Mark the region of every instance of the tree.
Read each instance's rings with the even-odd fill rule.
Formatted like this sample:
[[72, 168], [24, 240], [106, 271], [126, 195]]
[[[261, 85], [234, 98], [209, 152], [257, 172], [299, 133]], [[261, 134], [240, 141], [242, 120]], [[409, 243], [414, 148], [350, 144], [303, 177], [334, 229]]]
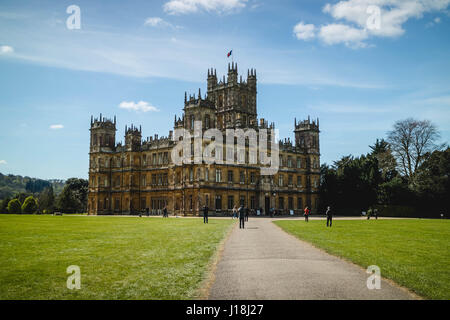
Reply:
[[414, 190], [416, 190], [421, 198], [423, 203], [425, 203], [428, 208], [432, 207], [441, 211], [445, 209], [446, 211], [450, 206], [450, 148], [448, 148], [444, 151], [435, 151], [422, 163], [414, 180]]
[[11, 199], [11, 198], [8, 197], [4, 199], [3, 200], [1, 203], [0, 209], [0, 213], [8, 213], [8, 204]]
[[51, 185], [52, 184], [48, 181], [39, 179], [34, 179], [28, 181], [25, 186], [26, 191], [30, 192], [31, 193], [39, 193], [46, 188], [50, 187]]
[[426, 154], [434, 151], [440, 148], [435, 143], [439, 138], [440, 136], [434, 124], [427, 120], [420, 121], [412, 118], [409, 119], [398, 121], [394, 124], [394, 129], [388, 133], [388, 141], [391, 146], [394, 155], [397, 161], [399, 171], [411, 182], [417, 170], [426, 158]]
[[393, 179], [393, 178], [397, 176], [396, 165], [397, 167], [396, 161], [392, 153], [391, 148], [388, 142], [383, 139], [377, 139], [374, 145], [369, 147], [372, 151], [369, 155], [376, 158], [378, 162], [378, 166], [381, 172], [382, 179], [385, 181], [389, 181]]
[[8, 212], [11, 214], [20, 214], [21, 212], [21, 204], [19, 200], [18, 199], [14, 199], [10, 201], [9, 200], [8, 207]]
[[63, 190], [58, 198], [58, 206], [60, 210], [66, 212], [70, 213], [77, 212], [85, 212], [87, 207], [88, 181], [83, 179], [73, 178], [67, 180]]
[[38, 203], [39, 205], [39, 212], [49, 213], [53, 213], [54, 212], [55, 198], [52, 185], [49, 187], [45, 188], [39, 195]]
[[38, 206], [36, 199], [32, 196], [28, 196], [30, 197], [27, 197], [22, 205], [22, 213], [31, 214], [33, 214], [37, 212]]

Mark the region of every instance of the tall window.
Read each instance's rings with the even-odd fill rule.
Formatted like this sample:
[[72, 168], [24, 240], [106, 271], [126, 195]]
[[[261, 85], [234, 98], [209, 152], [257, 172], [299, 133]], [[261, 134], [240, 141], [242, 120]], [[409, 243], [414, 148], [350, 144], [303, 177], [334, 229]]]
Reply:
[[284, 181], [283, 177], [284, 177], [281, 173], [279, 176], [279, 185], [280, 187], [284, 186]]
[[288, 208], [289, 210], [293, 210], [294, 208], [293, 199], [294, 198], [290, 197], [288, 199]]
[[284, 197], [279, 197], [279, 209], [284, 210]]
[[230, 195], [229, 197], [228, 195], [228, 208], [229, 210], [233, 209], [234, 205], [234, 196]]
[[233, 183], [233, 172], [234, 171], [230, 170], [228, 172], [228, 181], [229, 183]]
[[195, 119], [194, 121], [194, 115], [191, 115], [190, 118], [190, 129], [194, 129], [194, 123]]
[[257, 183], [256, 182], [256, 176], [255, 172], [251, 172], [250, 175], [250, 182], [253, 184]]
[[297, 157], [297, 168], [301, 168], [301, 158], [299, 157]]
[[288, 184], [290, 187], [293, 183], [293, 177], [294, 176], [290, 175], [288, 177]]
[[245, 183], [245, 173], [244, 171], [240, 171], [240, 183]]
[[193, 168], [190, 168], [189, 175], [189, 181], [192, 182], [194, 177], [194, 173]]
[[215, 206], [217, 210], [221, 210], [222, 208], [222, 199], [220, 195], [218, 195], [217, 197], [216, 195], [215, 202]]
[[302, 200], [302, 198], [300, 197], [298, 197], [297, 202], [297, 209], [299, 210], [303, 209]]
[[205, 181], [209, 181], [209, 169], [207, 168], [205, 168]]
[[220, 169], [216, 169], [216, 182], [221, 182], [222, 180], [221, 170]]
[[302, 187], [302, 177], [301, 176], [297, 176], [297, 185], [298, 187]]
[[288, 163], [287, 164], [289, 168], [292, 168], [292, 158], [290, 157], [289, 156], [287, 161]]
[[251, 196], [250, 203], [250, 208], [252, 209], [256, 209], [256, 201], [255, 196]]

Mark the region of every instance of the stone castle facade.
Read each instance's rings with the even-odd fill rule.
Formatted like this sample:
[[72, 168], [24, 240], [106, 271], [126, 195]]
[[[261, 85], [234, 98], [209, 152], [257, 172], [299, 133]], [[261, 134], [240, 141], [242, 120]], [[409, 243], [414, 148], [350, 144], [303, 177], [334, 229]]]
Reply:
[[[116, 143], [116, 119], [105, 119], [101, 114], [99, 118], [91, 118], [90, 136], [88, 213], [92, 215], [101, 214], [134, 214], [149, 209], [151, 213], [159, 212], [165, 205], [171, 214], [186, 215], [199, 215], [203, 206], [207, 204], [211, 211], [223, 214], [231, 211], [233, 207], [244, 203], [254, 214], [259, 208], [262, 215], [267, 215], [269, 208], [273, 207], [283, 214], [293, 213], [302, 214], [304, 206], [309, 206], [313, 212], [317, 209], [320, 166], [319, 130], [319, 120], [294, 121], [295, 142], [289, 139], [279, 140], [279, 170], [275, 175], [265, 176], [260, 174], [261, 165], [250, 164], [247, 141], [245, 156], [243, 152], [239, 156], [245, 157], [244, 164], [206, 163], [176, 164], [171, 158], [172, 151], [177, 143], [172, 130], [167, 137], [154, 136], [143, 139], [141, 129], [134, 126], [125, 127], [125, 144]], [[257, 133], [262, 129], [274, 129], [275, 125], [257, 117], [257, 79], [255, 70], [249, 70], [246, 81], [238, 78], [238, 67], [233, 62], [228, 68], [228, 77], [218, 80], [215, 69], [208, 70], [207, 85], [207, 94], [202, 98], [200, 90], [197, 97], [185, 94], [183, 116], [174, 118], [174, 129], [186, 129], [193, 133], [195, 123], [201, 121], [203, 131], [213, 128], [219, 129], [225, 138], [226, 129], [254, 129]]]

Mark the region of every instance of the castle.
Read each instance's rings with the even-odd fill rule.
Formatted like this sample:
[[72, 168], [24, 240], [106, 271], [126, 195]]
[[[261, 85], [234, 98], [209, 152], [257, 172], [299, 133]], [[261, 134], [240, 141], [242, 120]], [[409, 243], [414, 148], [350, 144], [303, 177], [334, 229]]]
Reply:
[[[199, 215], [203, 206], [207, 205], [214, 213], [223, 214], [231, 211], [233, 207], [242, 204], [250, 209], [254, 213], [269, 214], [269, 208], [274, 208], [283, 214], [293, 213], [302, 214], [304, 206], [309, 206], [313, 212], [317, 209], [320, 166], [319, 130], [319, 120], [294, 121], [295, 142], [289, 139], [279, 140], [279, 171], [273, 175], [260, 175], [261, 165], [250, 162], [248, 153], [249, 143], [245, 144], [246, 152], [241, 152], [240, 156], [245, 157], [244, 163], [239, 164], [217, 163], [175, 163], [171, 157], [172, 151], [179, 142], [175, 141], [173, 131], [166, 137], [153, 136], [143, 139], [141, 127], [125, 127], [125, 144], [116, 143], [116, 119], [107, 119], [101, 116], [96, 118], [91, 117], [90, 136], [88, 214], [136, 214], [148, 209], [152, 213], [159, 212], [165, 205], [171, 214], [184, 215]], [[256, 70], [248, 70], [247, 80], [238, 79], [238, 68], [236, 63], [228, 64], [228, 75], [219, 80], [214, 69], [208, 70], [206, 95], [202, 98], [200, 88], [197, 97], [185, 94], [183, 116], [174, 118], [174, 129], [184, 129], [194, 134], [194, 125], [200, 121], [203, 132], [212, 128], [220, 130], [224, 137], [227, 129], [252, 129], [259, 133], [262, 129], [275, 129], [275, 125], [257, 117], [257, 83]]]

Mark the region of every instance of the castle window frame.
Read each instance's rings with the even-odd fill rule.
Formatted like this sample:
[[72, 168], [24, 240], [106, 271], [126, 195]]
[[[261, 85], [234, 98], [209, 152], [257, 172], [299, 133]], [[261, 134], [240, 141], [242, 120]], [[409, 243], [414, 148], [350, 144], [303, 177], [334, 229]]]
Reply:
[[279, 174], [278, 178], [279, 182], [278, 180], [279, 184], [279, 187], [283, 187], [284, 185], [284, 176], [283, 174]]
[[234, 206], [234, 197], [233, 195], [229, 195], [227, 201], [228, 199], [227, 206], [228, 210], [232, 210]]
[[222, 174], [221, 169], [216, 169], [216, 183], [221, 183], [222, 181]]
[[234, 181], [233, 182], [234, 178], [234, 175], [232, 170], [228, 170], [228, 183], [233, 183]]
[[302, 166], [302, 159], [299, 157], [297, 157], [297, 168], [299, 168], [299, 170]]
[[205, 168], [205, 181], [207, 181], [208, 183], [209, 179], [209, 169], [207, 168]]
[[251, 196], [250, 199], [250, 209], [254, 209], [252, 210], [256, 209], [256, 200], [255, 196]]
[[293, 197], [288, 197], [288, 208], [289, 210], [293, 210], [294, 208], [294, 204]]
[[241, 184], [245, 184], [245, 171], [241, 170], [240, 173], [240, 182]]
[[279, 197], [278, 201], [279, 207], [280, 210], [284, 210], [284, 197]]
[[291, 186], [293, 185], [293, 176], [292, 175], [288, 175], [288, 185]]
[[255, 172], [251, 171], [253, 172], [250, 172], [250, 180], [251, 184], [255, 184], [256, 182], [256, 176]]
[[302, 210], [303, 208], [303, 201], [302, 197], [298, 197], [297, 200], [297, 208], [298, 210]]

